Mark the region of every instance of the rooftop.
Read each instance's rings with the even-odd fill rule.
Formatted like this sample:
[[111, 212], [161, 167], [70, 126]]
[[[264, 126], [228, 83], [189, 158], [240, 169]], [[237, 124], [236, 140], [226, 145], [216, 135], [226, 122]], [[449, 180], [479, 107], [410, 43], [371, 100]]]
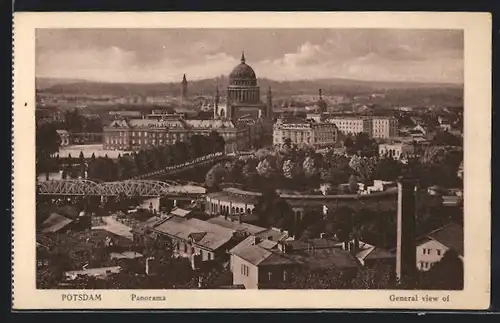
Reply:
[[194, 240], [196, 244], [211, 250], [215, 250], [221, 247], [232, 239], [235, 231], [209, 222], [193, 218], [187, 219], [182, 217], [174, 216], [154, 226], [154, 230], [157, 232], [162, 233], [185, 240], [195, 239]]
[[317, 269], [336, 268], [341, 269], [358, 267], [358, 261], [348, 252], [342, 249], [337, 242], [324, 239], [315, 239], [308, 241], [288, 241], [284, 243], [288, 250], [284, 252], [279, 250], [278, 243], [270, 241], [264, 240], [258, 243], [254, 243], [254, 237], [248, 237], [229, 252], [257, 266], [284, 265], [299, 265], [307, 267], [310, 269]]
[[41, 232], [44, 233], [54, 233], [59, 231], [74, 221], [72, 220], [67, 218], [62, 215], [56, 213], [52, 213], [42, 224], [41, 226], [42, 228]]
[[237, 231], [241, 231], [246, 232], [251, 235], [254, 235], [268, 230], [265, 228], [246, 223], [235, 221], [228, 220], [223, 217], [224, 216], [220, 216], [218, 217], [212, 218], [208, 220], [207, 221], [207, 222], [221, 226], [230, 229]]
[[228, 202], [239, 203], [243, 203], [254, 204], [258, 202], [258, 200], [256, 196], [248, 195], [242, 195], [236, 194], [226, 191], [222, 191], [220, 192], [216, 192], [208, 194], [207, 196], [212, 199], [215, 199]]
[[429, 233], [427, 237], [451, 249], [456, 252], [461, 256], [464, 256], [464, 231], [463, 226], [455, 223], [450, 223], [442, 227]]

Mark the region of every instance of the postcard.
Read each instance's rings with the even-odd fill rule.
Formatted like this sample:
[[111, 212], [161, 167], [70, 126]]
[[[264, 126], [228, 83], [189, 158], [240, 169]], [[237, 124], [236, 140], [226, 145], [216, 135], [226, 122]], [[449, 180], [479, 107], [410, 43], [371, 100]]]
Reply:
[[487, 13], [405, 12], [129, 12], [31, 13], [14, 13], [13, 114], [13, 310], [63, 309], [437, 309], [448, 310], [487, 309], [490, 303], [491, 179], [491, 15]]

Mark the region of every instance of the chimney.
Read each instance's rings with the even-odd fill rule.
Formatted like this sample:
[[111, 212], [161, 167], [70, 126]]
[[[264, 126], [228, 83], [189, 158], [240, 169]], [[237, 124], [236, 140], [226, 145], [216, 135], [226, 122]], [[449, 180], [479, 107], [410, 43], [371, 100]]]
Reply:
[[401, 281], [407, 281], [412, 279], [416, 270], [416, 235], [415, 231], [416, 221], [416, 199], [415, 195], [416, 183], [414, 179], [407, 177], [401, 177], [398, 181], [398, 198], [397, 221], [397, 244], [396, 267], [396, 276]]
[[262, 238], [260, 237], [256, 237], [255, 235], [254, 239], [254, 243], [252, 244], [256, 245], [262, 241]]
[[154, 259], [153, 257], [148, 257], [146, 260], [146, 264], [145, 271], [146, 275], [150, 275], [150, 261]]

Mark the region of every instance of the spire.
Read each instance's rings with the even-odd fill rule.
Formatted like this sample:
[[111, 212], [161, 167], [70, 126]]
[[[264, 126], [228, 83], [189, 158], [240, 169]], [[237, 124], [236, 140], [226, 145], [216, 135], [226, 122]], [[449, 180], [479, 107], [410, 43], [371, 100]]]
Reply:
[[218, 83], [216, 86], [216, 93], [215, 97], [217, 101], [218, 101], [218, 100], [220, 96], [219, 92]]
[[182, 81], [183, 83], [187, 83], [186, 74], [183, 75], [183, 80]]
[[243, 65], [246, 61], [244, 54], [244, 51], [242, 51], [241, 62]]
[[319, 89], [319, 99], [322, 100], [322, 91], [323, 90]]

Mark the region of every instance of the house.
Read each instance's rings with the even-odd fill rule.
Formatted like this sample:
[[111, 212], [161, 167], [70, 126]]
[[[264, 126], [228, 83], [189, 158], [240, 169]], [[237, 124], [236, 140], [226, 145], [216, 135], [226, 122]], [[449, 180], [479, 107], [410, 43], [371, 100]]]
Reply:
[[353, 246], [354, 241], [350, 244], [356, 249], [354, 249], [356, 257], [359, 260], [360, 264], [366, 267], [373, 267], [378, 264], [382, 263], [386, 264], [395, 265], [396, 255], [382, 248], [377, 247], [361, 241], [355, 242], [358, 244]]
[[440, 116], [438, 117], [438, 121], [440, 128], [444, 131], [450, 131], [452, 127], [452, 124], [449, 119], [448, 119], [444, 117]]
[[231, 268], [233, 272], [233, 285], [244, 285], [246, 289], [264, 289], [289, 280], [293, 272], [303, 269], [314, 271], [330, 269], [346, 270], [359, 268], [359, 262], [348, 252], [342, 249], [337, 242], [324, 239], [315, 239], [304, 241], [297, 240], [276, 242], [258, 237], [249, 237], [230, 250], [231, 258]]
[[464, 237], [463, 226], [455, 223], [451, 223], [431, 232], [417, 241], [417, 268], [422, 271], [426, 271], [430, 269], [432, 265], [440, 261], [446, 251], [450, 250], [454, 251], [463, 261], [464, 253]]
[[44, 233], [56, 233], [66, 228], [74, 221], [62, 215], [55, 213], [51, 213], [49, 217], [42, 222], [41, 227], [41, 232]]
[[227, 251], [238, 243], [243, 240], [245, 236], [238, 231], [205, 221], [194, 218], [185, 218], [176, 216], [172, 216], [155, 225], [151, 229], [160, 239], [165, 239], [171, 243], [174, 248], [174, 252], [179, 256], [194, 259], [195, 255], [202, 261], [211, 261], [215, 260], [224, 261], [228, 258]]

